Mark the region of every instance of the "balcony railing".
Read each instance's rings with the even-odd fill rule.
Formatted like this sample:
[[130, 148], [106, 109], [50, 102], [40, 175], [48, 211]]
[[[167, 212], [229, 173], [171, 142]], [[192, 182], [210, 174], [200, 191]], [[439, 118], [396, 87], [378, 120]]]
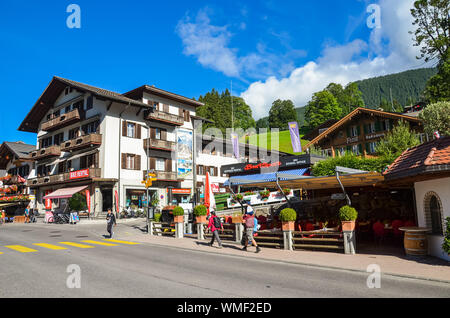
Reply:
[[181, 126], [182, 125], [184, 124], [184, 118], [180, 116], [160, 111], [156, 110], [153, 110], [153, 112], [150, 111], [146, 113], [146, 116], [145, 116], [147, 120], [154, 120]]
[[51, 119], [50, 120], [43, 123], [41, 129], [45, 131], [52, 131], [60, 128], [74, 123], [82, 119], [81, 118], [80, 112], [77, 108], [67, 113]]
[[[154, 170], [156, 171], [151, 171], [156, 175], [157, 181], [179, 181], [179, 179], [176, 172], [172, 172], [160, 171]], [[143, 179], [145, 179], [148, 173], [149, 172], [145, 171], [143, 173]]]
[[100, 134], [90, 134], [88, 135], [82, 136], [66, 141], [61, 144], [61, 151], [69, 152], [70, 151], [77, 150], [88, 147], [101, 145], [102, 141], [102, 135]]
[[171, 151], [175, 151], [176, 143], [171, 141], [162, 140], [158, 139], [148, 138], [144, 140], [144, 148], [147, 149], [147, 148], [163, 150]]
[[31, 187], [35, 187], [54, 184], [70, 182], [76, 181], [80, 181], [84, 179], [88, 179], [97, 178], [101, 177], [101, 168], [91, 168], [89, 169], [85, 169], [89, 171], [88, 176], [82, 177], [74, 177], [70, 172], [52, 175], [47, 176], [28, 179], [27, 185]]
[[59, 157], [61, 153], [61, 151], [60, 146], [56, 145], [54, 145], [46, 148], [42, 148], [34, 151], [30, 153], [30, 159], [35, 160], [39, 160], [51, 157]]

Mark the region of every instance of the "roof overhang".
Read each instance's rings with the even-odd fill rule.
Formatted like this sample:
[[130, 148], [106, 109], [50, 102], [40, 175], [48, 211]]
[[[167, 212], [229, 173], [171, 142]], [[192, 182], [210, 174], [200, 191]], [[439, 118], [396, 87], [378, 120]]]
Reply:
[[161, 97], [169, 99], [176, 101], [196, 107], [204, 106], [204, 103], [195, 100], [184, 96], [173, 93], [152, 86], [146, 85], [137, 88], [123, 94], [123, 95], [134, 99], [138, 99], [142, 98], [144, 92]]

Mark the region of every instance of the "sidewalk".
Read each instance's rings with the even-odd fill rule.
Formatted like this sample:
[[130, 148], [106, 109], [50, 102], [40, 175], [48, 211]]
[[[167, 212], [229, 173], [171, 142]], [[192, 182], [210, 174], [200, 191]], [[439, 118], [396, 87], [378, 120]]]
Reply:
[[288, 251], [272, 248], [262, 248], [261, 252], [256, 255], [254, 247], [249, 247], [248, 252], [241, 251], [241, 246], [232, 242], [223, 241], [223, 248], [219, 249], [208, 246], [208, 240], [201, 241], [192, 238], [176, 239], [172, 237], [152, 236], [146, 234], [118, 233], [117, 238], [120, 238], [132, 241], [176, 248], [190, 249], [195, 251], [221, 254], [242, 257], [249, 257], [264, 260], [277, 261], [345, 270], [361, 271], [366, 273], [368, 265], [373, 264], [377, 264], [380, 268], [382, 274], [388, 274], [398, 276], [431, 280], [444, 281], [450, 283], [450, 263], [433, 257], [428, 257], [422, 260], [412, 260], [403, 256], [372, 254], [362, 254], [348, 255], [332, 252], [310, 251]]

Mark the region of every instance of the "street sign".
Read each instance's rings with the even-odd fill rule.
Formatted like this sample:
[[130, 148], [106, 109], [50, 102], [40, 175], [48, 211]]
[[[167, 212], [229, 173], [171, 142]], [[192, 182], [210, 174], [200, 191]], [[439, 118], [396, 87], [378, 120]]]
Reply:
[[145, 180], [141, 181], [141, 183], [145, 185], [146, 188], [150, 188], [148, 187], [152, 186], [152, 182], [157, 180], [156, 175], [157, 174], [152, 173], [148, 173]]

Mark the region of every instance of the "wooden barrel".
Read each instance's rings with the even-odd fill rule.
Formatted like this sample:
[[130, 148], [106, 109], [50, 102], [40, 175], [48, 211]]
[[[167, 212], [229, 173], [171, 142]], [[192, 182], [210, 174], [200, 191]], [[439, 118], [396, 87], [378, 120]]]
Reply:
[[425, 233], [409, 232], [405, 232], [404, 241], [404, 246], [406, 254], [411, 255], [423, 256], [428, 254], [428, 250], [427, 237]]

